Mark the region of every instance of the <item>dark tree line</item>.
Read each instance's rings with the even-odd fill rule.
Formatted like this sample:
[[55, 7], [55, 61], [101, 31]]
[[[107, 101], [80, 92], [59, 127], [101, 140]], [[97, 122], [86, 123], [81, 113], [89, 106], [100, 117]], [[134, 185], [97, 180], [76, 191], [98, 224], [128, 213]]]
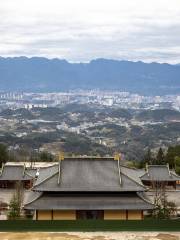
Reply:
[[6, 163], [9, 159], [8, 151], [6, 145], [2, 144], [0, 144], [0, 169], [2, 166], [2, 164]]
[[139, 167], [141, 168], [145, 167], [146, 164], [151, 165], [160, 165], [169, 164], [169, 166], [171, 169], [175, 169], [178, 174], [180, 174], [180, 145], [176, 145], [178, 146], [170, 146], [167, 150], [166, 152], [161, 149], [163, 148], [159, 148], [157, 154], [153, 154], [151, 150], [152, 149], [148, 149], [144, 156], [143, 160], [140, 162]]
[[19, 153], [14, 151], [13, 152], [9, 152], [7, 146], [3, 144], [0, 144], [0, 167], [1, 169], [2, 165], [9, 161], [25, 161], [36, 162], [38, 161], [43, 162], [47, 162], [56, 161], [55, 156], [54, 156], [50, 153], [45, 151], [43, 152], [32, 152], [20, 151]]

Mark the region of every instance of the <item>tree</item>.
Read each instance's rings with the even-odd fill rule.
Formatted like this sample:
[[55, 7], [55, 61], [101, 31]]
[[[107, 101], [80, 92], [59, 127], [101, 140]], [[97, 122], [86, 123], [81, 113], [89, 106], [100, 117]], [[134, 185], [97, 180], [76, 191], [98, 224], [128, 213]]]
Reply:
[[14, 219], [12, 220], [17, 219], [20, 217], [20, 211], [19, 204], [15, 195], [14, 193], [13, 197], [10, 202], [8, 216], [9, 219]]
[[144, 157], [145, 162], [150, 165], [151, 164], [153, 164], [153, 159], [154, 161], [151, 150], [152, 149], [148, 148], [147, 152]]
[[142, 160], [143, 161], [140, 161], [137, 167], [139, 168], [143, 168], [147, 165], [146, 164], [150, 165], [153, 164], [154, 161], [151, 150], [149, 147]]
[[162, 148], [159, 148], [159, 150], [157, 154], [155, 163], [158, 165], [162, 165], [165, 164], [165, 158]]
[[40, 161], [47, 162], [52, 162], [54, 159], [53, 155], [51, 153], [45, 152], [41, 152], [39, 156], [40, 160]]
[[171, 146], [169, 147], [165, 158], [167, 163], [169, 163], [170, 168], [175, 168], [175, 157], [180, 157], [180, 145], [178, 145], [173, 147]]
[[169, 163], [170, 168], [174, 168], [174, 161], [175, 155], [174, 148], [170, 146], [168, 149], [166, 156], [166, 162]]
[[165, 185], [163, 182], [152, 182], [152, 184], [154, 191], [154, 202], [155, 208], [153, 212], [153, 217], [159, 219], [169, 219], [172, 215], [176, 215], [177, 213], [177, 208], [174, 202], [171, 202], [167, 200], [167, 195]]
[[176, 156], [175, 159], [175, 169], [176, 173], [180, 175], [180, 157], [178, 156]]
[[9, 219], [14, 219], [12, 220], [19, 219], [21, 215], [21, 209], [23, 201], [24, 193], [23, 189], [23, 185], [22, 182], [18, 181], [16, 184], [15, 192], [14, 193], [12, 198], [10, 202], [8, 216]]
[[8, 160], [8, 153], [7, 148], [4, 144], [0, 144], [0, 169], [2, 166], [2, 164], [7, 162]]

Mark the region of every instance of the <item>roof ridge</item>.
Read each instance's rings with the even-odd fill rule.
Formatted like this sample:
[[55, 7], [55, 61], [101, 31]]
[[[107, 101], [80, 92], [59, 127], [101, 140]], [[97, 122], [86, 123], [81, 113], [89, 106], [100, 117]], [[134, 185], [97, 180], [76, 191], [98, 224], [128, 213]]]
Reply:
[[61, 172], [61, 161], [60, 159], [58, 166], [58, 184], [60, 184]]
[[121, 167], [127, 168], [133, 170], [140, 170], [138, 169], [137, 168], [124, 165], [120, 164]]
[[5, 164], [4, 163], [4, 167], [23, 167], [24, 169], [24, 164], [19, 164], [15, 165], [11, 164], [13, 165]]
[[176, 172], [170, 171], [171, 175], [173, 175], [180, 178], [180, 177], [177, 173], [176, 175]]
[[119, 181], [120, 187], [122, 184], [122, 180], [121, 171], [120, 160], [118, 158], [118, 169]]
[[68, 156], [70, 157], [67, 156], [63, 158], [65, 159], [63, 160], [72, 159], [114, 159], [114, 157], [113, 156], [109, 157], [105, 157], [91, 156], [81, 156], [83, 157], [79, 156], [74, 157]]
[[4, 164], [2, 162], [2, 166], [0, 170], [0, 176], [2, 176], [4, 168]]
[[167, 166], [169, 176], [172, 177], [172, 174], [169, 168], [169, 164], [167, 163], [166, 167]]
[[167, 167], [167, 165], [165, 164], [159, 165], [161, 164], [151, 164], [147, 166], [150, 167], [154, 167], [152, 166], [159, 167]]
[[24, 178], [26, 170], [26, 166], [24, 162], [23, 169], [23, 178]]
[[55, 164], [48, 166], [37, 167], [35, 168], [41, 169], [45, 169], [53, 167], [58, 165], [58, 162], [55, 163]]

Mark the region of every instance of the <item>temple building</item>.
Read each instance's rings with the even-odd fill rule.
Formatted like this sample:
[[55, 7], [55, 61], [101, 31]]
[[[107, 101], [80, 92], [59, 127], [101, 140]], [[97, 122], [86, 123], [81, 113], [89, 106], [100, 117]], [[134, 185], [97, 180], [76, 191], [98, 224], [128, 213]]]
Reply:
[[34, 178], [35, 178], [36, 170], [31, 169], [27, 169], [25, 166], [21, 165], [4, 165], [0, 171], [0, 188], [3, 188], [14, 189], [18, 181], [22, 183], [23, 187], [26, 189], [28, 189], [32, 187]]
[[146, 188], [142, 183], [140, 177], [145, 172], [123, 166], [121, 166], [119, 159], [107, 158], [66, 158], [60, 160], [58, 164], [48, 167], [41, 168], [38, 173], [38, 177], [34, 184], [30, 195], [23, 208], [34, 212], [34, 219], [39, 220], [65, 220], [88, 219], [117, 219], [122, 220], [143, 219], [145, 211], [154, 209], [154, 205], [146, 198]]
[[176, 189], [176, 185], [179, 185], [180, 181], [180, 177], [174, 172], [170, 170], [168, 165], [147, 165], [146, 167], [146, 171], [140, 178], [143, 184], [152, 188], [156, 188], [156, 187], [160, 188], [161, 187], [172, 188]]

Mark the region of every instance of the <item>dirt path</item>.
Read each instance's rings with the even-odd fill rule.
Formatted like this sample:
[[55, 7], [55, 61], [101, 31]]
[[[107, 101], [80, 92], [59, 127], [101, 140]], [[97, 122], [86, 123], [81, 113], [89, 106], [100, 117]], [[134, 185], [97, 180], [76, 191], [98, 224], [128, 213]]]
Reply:
[[51, 233], [33, 232], [28, 232], [26, 233], [0, 233], [0, 240], [180, 240], [180, 232], [178, 233], [169, 233], [143, 232], [113, 232], [103, 232], [85, 233], [81, 232], [71, 233]]

